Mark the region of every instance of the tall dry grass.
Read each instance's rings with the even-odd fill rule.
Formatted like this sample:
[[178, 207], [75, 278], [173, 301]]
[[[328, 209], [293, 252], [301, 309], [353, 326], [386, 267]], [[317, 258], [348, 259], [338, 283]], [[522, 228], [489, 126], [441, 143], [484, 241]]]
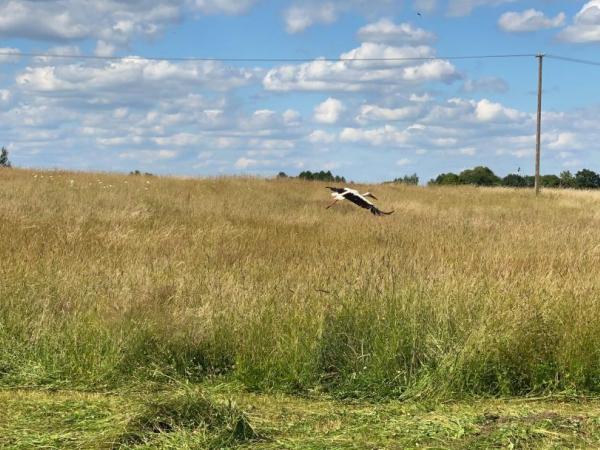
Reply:
[[228, 374], [253, 389], [281, 389], [295, 392], [322, 388], [342, 395], [417, 395], [512, 394], [560, 390], [597, 391], [600, 386], [600, 194], [547, 191], [536, 200], [530, 191], [469, 188], [424, 188], [388, 185], [367, 187], [378, 196], [381, 208], [397, 210], [393, 216], [379, 218], [348, 204], [325, 210], [329, 193], [317, 182], [239, 178], [191, 180], [99, 174], [13, 170], [0, 170], [0, 383], [7, 385], [34, 385], [108, 388], [142, 380], [168, 378], [200, 379], [211, 374]]

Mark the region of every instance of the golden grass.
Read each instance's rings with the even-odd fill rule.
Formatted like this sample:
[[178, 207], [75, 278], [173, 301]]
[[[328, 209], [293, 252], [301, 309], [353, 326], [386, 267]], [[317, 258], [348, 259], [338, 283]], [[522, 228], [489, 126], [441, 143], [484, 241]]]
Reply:
[[202, 378], [210, 374], [228, 373], [251, 388], [299, 391], [324, 388], [343, 395], [460, 395], [468, 393], [521, 393], [550, 390], [597, 390], [600, 377], [600, 276], [600, 194], [549, 190], [536, 200], [529, 190], [415, 187], [390, 185], [360, 186], [377, 194], [381, 209], [396, 209], [395, 215], [379, 218], [346, 203], [325, 211], [329, 196], [324, 183], [246, 178], [180, 179], [11, 169], [0, 171], [0, 383], [12, 385], [111, 386], [140, 379], [163, 377]]

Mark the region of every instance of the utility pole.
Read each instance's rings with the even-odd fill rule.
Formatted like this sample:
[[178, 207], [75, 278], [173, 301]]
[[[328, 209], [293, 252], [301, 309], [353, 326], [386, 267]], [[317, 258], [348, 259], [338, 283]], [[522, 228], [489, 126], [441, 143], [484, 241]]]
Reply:
[[535, 195], [538, 196], [540, 189], [540, 161], [541, 139], [541, 123], [542, 101], [542, 70], [544, 54], [541, 53], [535, 56], [538, 60], [538, 95], [537, 118], [536, 145], [535, 177]]

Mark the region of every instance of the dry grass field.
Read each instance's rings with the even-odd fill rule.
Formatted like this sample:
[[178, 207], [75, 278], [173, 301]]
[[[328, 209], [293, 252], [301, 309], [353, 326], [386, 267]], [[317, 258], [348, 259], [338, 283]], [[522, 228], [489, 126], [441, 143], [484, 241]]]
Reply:
[[[125, 392], [192, 383], [214, 393], [217, 411], [223, 392], [218, 383], [232, 383], [248, 397], [286, 395], [325, 398], [347, 405], [367, 401], [387, 405], [389, 401], [430, 402], [531, 395], [591, 396], [600, 390], [600, 193], [545, 190], [537, 200], [529, 190], [414, 187], [394, 185], [359, 186], [375, 193], [381, 209], [396, 209], [393, 216], [378, 217], [347, 203], [325, 210], [330, 194], [320, 182], [243, 178], [189, 179], [0, 169], [0, 381], [7, 403], [26, 388], [31, 402], [39, 392]], [[549, 429], [581, 440], [563, 441], [542, 431], [535, 436], [591, 447], [599, 425], [581, 417], [587, 434]], [[1, 435], [16, 433], [16, 414], [0, 415]], [[235, 434], [238, 410], [232, 406], [218, 423]], [[109, 399], [106, 408], [117, 408], [117, 400]], [[111, 440], [126, 446], [138, 442]]]

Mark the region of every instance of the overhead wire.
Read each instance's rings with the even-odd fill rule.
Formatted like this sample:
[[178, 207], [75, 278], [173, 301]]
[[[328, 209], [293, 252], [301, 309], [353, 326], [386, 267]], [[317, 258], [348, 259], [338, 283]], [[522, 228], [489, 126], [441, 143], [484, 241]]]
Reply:
[[576, 63], [589, 65], [600, 66], [600, 61], [594, 61], [576, 58], [562, 56], [550, 54], [546, 54], [545, 57], [553, 59], [559, 60]]
[[511, 58], [532, 57], [536, 54], [499, 54], [477, 55], [462, 55], [410, 57], [354, 58], [338, 58], [324, 57], [302, 58], [245, 58], [211, 57], [172, 57], [166, 56], [162, 57], [152, 56], [148, 57], [142, 56], [112, 56], [69, 54], [52, 54], [36, 52], [16, 52], [0, 51], [0, 56], [19, 57], [58, 58], [70, 59], [103, 60], [135, 60], [166, 61], [189, 62], [311, 62], [315, 61], [336, 62], [378, 62], [449, 60], [483, 59], [500, 58]]

